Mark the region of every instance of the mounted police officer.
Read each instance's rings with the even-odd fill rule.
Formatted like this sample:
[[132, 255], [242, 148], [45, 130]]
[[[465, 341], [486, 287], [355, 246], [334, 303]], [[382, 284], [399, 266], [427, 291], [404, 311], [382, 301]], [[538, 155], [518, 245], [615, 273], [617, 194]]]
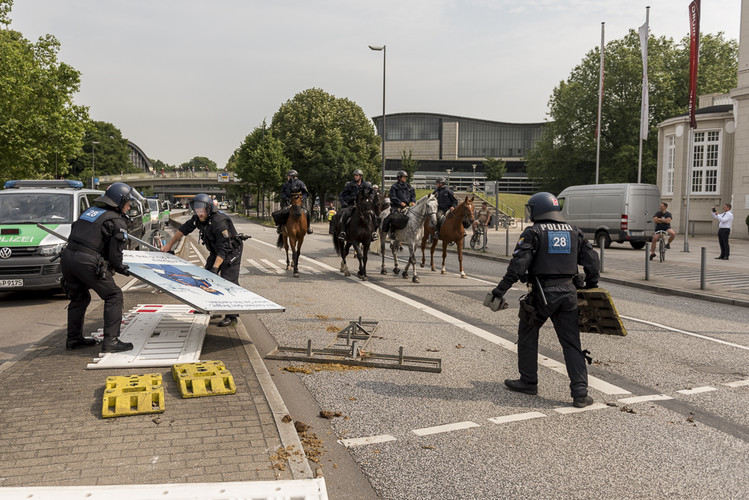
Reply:
[[[189, 204], [194, 212], [193, 217], [181, 226], [169, 242], [161, 248], [163, 252], [169, 252], [172, 248], [181, 238], [197, 229], [199, 230], [199, 238], [209, 251], [209, 255], [204, 268], [239, 286], [239, 274], [241, 263], [243, 244], [241, 238], [238, 234], [230, 217], [217, 210], [210, 197], [206, 194], [197, 194]], [[238, 315], [234, 314], [227, 314], [218, 325], [223, 327], [236, 324]]]
[[402, 170], [397, 173], [397, 182], [392, 185], [389, 192], [389, 198], [391, 210], [383, 226], [385, 230], [390, 230], [392, 240], [394, 230], [390, 225], [392, 219], [395, 214], [405, 214], [410, 206], [415, 205], [415, 189], [407, 182], [408, 174]]
[[443, 177], [438, 177], [436, 180], [436, 188], [433, 193], [437, 197], [438, 205], [437, 220], [438, 226], [435, 230], [434, 238], [435, 240], [439, 239], [439, 230], [445, 218], [446, 214], [453, 211], [458, 204], [458, 202], [454, 195], [453, 191], [449, 188], [445, 186], [446, 179]]
[[[363, 172], [360, 168], [353, 171], [353, 180], [348, 182], [339, 196], [339, 200], [342, 209], [340, 213], [340, 226], [342, 230], [339, 234], [339, 240], [345, 241], [346, 237], [345, 229], [348, 227], [349, 222], [354, 210], [354, 204], [358, 194], [364, 187], [372, 188], [371, 184], [363, 179]], [[378, 240], [378, 237], [376, 229], [379, 225], [376, 216], [372, 213], [373, 223], [375, 230], [372, 234], [372, 241]]]
[[[558, 338], [562, 347], [574, 406], [580, 408], [588, 406], [594, 402], [588, 394], [588, 381], [585, 356], [581, 348], [577, 303], [577, 288], [596, 288], [599, 277], [599, 259], [591, 244], [579, 229], [565, 222], [561, 214], [558, 200], [551, 193], [541, 192], [530, 197], [526, 205], [527, 214], [534, 223], [523, 231], [515, 248], [512, 259], [503, 278], [484, 303], [489, 306], [498, 301], [504, 305], [504, 294], [519, 280], [528, 282], [533, 289], [520, 303], [517, 350], [520, 378], [515, 380], [506, 379], [504, 383], [510, 390], [533, 395], [537, 394], [537, 366], [539, 330], [549, 317], [552, 321]], [[585, 274], [584, 280], [578, 273], [578, 264], [583, 267]]]
[[106, 189], [105, 194], [95, 199], [92, 207], [86, 210], [72, 226], [68, 244], [62, 254], [61, 263], [65, 290], [69, 299], [66, 349], [73, 349], [95, 345], [95, 340], [83, 337], [83, 327], [86, 310], [91, 300], [90, 289], [94, 290], [104, 302], [104, 319], [102, 351], [106, 352], [130, 351], [134, 345], [119, 340], [122, 317], [123, 303], [122, 291], [114, 282], [113, 271], [129, 277], [128, 265], [123, 264], [123, 253], [127, 240], [127, 223], [126, 214], [130, 207], [131, 187], [123, 183], [114, 183]]
[[[288, 213], [288, 207], [291, 201], [291, 196], [298, 193], [302, 195], [302, 206], [307, 219], [308, 225], [307, 234], [312, 234], [313, 232], [311, 225], [312, 220], [306, 206], [306, 201], [309, 195], [308, 191], [304, 182], [298, 179], [298, 172], [292, 169], [287, 174], [287, 181], [283, 184], [280, 195], [282, 208]], [[282, 229], [282, 222], [277, 225], [277, 233], [281, 235]], [[283, 218], [285, 223], [286, 217]]]

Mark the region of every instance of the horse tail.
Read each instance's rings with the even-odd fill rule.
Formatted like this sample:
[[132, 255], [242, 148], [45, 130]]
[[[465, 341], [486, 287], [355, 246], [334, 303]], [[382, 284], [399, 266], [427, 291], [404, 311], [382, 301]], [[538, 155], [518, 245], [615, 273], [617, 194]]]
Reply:
[[278, 236], [276, 244], [277, 248], [280, 249], [284, 247], [284, 237], [282, 233], [278, 235]]
[[338, 238], [338, 234], [333, 234], [332, 237], [334, 245], [335, 250], [337, 255], [340, 256], [342, 255], [342, 244]]

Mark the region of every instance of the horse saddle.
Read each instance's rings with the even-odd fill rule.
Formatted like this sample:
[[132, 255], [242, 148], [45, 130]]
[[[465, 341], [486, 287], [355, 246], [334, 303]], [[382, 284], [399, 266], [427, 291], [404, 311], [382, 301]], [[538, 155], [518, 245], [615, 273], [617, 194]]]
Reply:
[[400, 230], [406, 227], [408, 223], [408, 216], [404, 213], [398, 212], [396, 211], [391, 213], [389, 216], [390, 220], [389, 225], [390, 229], [395, 230]]
[[281, 225], [285, 224], [288, 219], [289, 215], [289, 208], [284, 208], [279, 210], [272, 213], [272, 217], [276, 225]]

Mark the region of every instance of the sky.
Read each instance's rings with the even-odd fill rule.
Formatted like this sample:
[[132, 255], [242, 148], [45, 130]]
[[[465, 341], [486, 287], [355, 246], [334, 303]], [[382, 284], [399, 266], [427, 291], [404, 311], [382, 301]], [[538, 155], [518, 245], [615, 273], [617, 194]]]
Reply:
[[[50, 33], [62, 43], [58, 58], [81, 72], [81, 88], [74, 101], [89, 108], [91, 119], [112, 123], [150, 157], [176, 166], [196, 156], [207, 156], [222, 168], [247, 135], [272, 117], [281, 105], [306, 89], [316, 88], [357, 103], [369, 118], [383, 114], [383, 53], [370, 50], [368, 45], [386, 45], [386, 113], [427, 112], [514, 123], [534, 123], [546, 120], [550, 94], [601, 40], [601, 22], [605, 22], [606, 44], [643, 25], [649, 4], [650, 34], [680, 40], [689, 34], [688, 0], [382, 0], [370, 2], [354, 0], [14, 0], [10, 26], [31, 40]], [[702, 0], [701, 33], [721, 32], [733, 40], [739, 37], [741, 0]]]

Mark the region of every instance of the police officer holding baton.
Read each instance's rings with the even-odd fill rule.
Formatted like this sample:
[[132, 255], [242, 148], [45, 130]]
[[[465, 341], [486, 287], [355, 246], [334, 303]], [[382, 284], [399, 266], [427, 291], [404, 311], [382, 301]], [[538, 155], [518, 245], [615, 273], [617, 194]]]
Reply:
[[[169, 252], [172, 248], [181, 238], [197, 229], [199, 230], [200, 239], [209, 251], [209, 255], [204, 268], [239, 286], [239, 275], [243, 246], [242, 239], [247, 237], [239, 236], [230, 217], [218, 211], [210, 196], [206, 194], [197, 194], [189, 204], [194, 212], [193, 217], [182, 225], [169, 242], [161, 248], [163, 252]], [[227, 314], [218, 325], [222, 327], [236, 324], [238, 315], [234, 314]]]
[[[520, 303], [517, 351], [520, 379], [508, 379], [503, 383], [512, 391], [533, 395], [537, 395], [538, 377], [538, 341], [540, 328], [550, 317], [562, 348], [570, 384], [574, 407], [582, 408], [592, 404], [593, 400], [588, 394], [588, 381], [585, 355], [581, 349], [577, 302], [577, 288], [597, 288], [600, 267], [598, 256], [580, 230], [566, 222], [561, 214], [558, 200], [550, 193], [542, 192], [531, 196], [526, 205], [527, 214], [534, 223], [523, 231], [515, 248], [511, 261], [503, 278], [483, 303], [495, 311], [505, 307], [504, 295], [518, 280], [527, 281], [533, 289]], [[585, 277], [578, 275], [578, 265], [583, 266]]]
[[83, 338], [83, 327], [86, 310], [91, 300], [90, 289], [94, 290], [104, 302], [103, 352], [131, 351], [133, 344], [119, 341], [123, 306], [122, 292], [113, 279], [113, 271], [129, 277], [128, 266], [123, 264], [123, 250], [126, 244], [127, 224], [125, 216], [130, 207], [131, 187], [123, 183], [115, 183], [108, 187], [103, 195], [94, 200], [93, 205], [73, 223], [67, 245], [61, 256], [61, 264], [65, 290], [69, 299], [66, 349], [74, 349], [91, 346], [96, 343], [93, 338]]

